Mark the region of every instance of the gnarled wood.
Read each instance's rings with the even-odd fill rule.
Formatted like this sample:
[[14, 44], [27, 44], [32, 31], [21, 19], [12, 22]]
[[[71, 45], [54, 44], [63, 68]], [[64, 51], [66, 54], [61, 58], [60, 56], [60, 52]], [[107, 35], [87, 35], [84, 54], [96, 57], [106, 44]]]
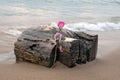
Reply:
[[[55, 46], [52, 39], [52, 35], [59, 31], [57, 30], [59, 29], [49, 27], [47, 26], [41, 26], [41, 27], [33, 29], [29, 29], [23, 32], [21, 36], [20, 36], [15, 44], [15, 48], [14, 49], [16, 57], [16, 61], [27, 61], [32, 62], [38, 64], [44, 65], [45, 66], [50, 67], [54, 64], [55, 50]], [[66, 41], [68, 40], [62, 41], [61, 41], [60, 45], [61, 44], [63, 48], [63, 52], [61, 53], [58, 48], [57, 51], [57, 60], [69, 67], [71, 67], [75, 66], [76, 63], [86, 63], [86, 61], [91, 61], [95, 59], [96, 58], [97, 48], [98, 41], [98, 37], [97, 35], [93, 36], [82, 32], [74, 32], [67, 30], [63, 29], [62, 33], [65, 37], [72, 38], [72, 40]]]

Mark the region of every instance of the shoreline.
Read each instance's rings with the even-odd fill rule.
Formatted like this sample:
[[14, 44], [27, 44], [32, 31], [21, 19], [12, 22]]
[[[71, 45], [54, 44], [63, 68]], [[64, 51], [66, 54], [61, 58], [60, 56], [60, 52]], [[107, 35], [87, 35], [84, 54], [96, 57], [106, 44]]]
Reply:
[[[120, 75], [120, 68], [119, 70], [120, 65], [119, 60], [120, 60], [119, 55], [120, 57], [119, 51], [120, 53], [120, 39], [119, 34], [120, 36], [120, 30], [117, 30], [113, 31], [100, 32], [90, 31], [84, 31], [90, 34], [96, 34], [96, 32], [99, 36], [98, 47], [98, 51], [96, 60], [89, 62], [86, 64], [78, 65], [77, 63], [77, 66], [73, 68], [69, 68], [62, 64], [58, 62], [54, 68], [48, 68], [43, 66], [30, 63], [26, 62], [16, 63], [11, 63], [16, 59], [10, 59], [7, 61], [0, 62], [0, 79], [3, 80], [28, 80], [26, 79], [33, 80], [48, 80], [46, 79], [53, 80], [89, 80], [117, 80], [120, 78], [119, 73]], [[6, 50], [11, 46], [10, 51], [7, 52], [13, 51], [14, 46], [12, 45], [15, 40], [15, 36], [14, 38], [5, 38], [9, 41], [11, 41], [11, 44], [9, 44], [9, 46], [5, 48]], [[1, 53], [0, 55], [4, 54], [5, 53]], [[10, 39], [12, 39], [12, 40], [8, 40]], [[13, 52], [12, 54], [14, 54]]]

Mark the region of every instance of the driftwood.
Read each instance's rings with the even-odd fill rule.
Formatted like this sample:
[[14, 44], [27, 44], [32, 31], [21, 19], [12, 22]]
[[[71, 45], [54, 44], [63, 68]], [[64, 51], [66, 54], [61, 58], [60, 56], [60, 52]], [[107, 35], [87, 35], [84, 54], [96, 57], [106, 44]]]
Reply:
[[[55, 50], [55, 46], [51, 37], [53, 37], [51, 36], [59, 30], [55, 28], [51, 28], [47, 26], [41, 26], [41, 27], [33, 29], [29, 29], [23, 32], [21, 36], [18, 39], [16, 43], [15, 41], [15, 46], [14, 51], [16, 56], [16, 60], [17, 62], [22, 61], [27, 61], [32, 62], [38, 64], [44, 65], [45, 66], [50, 67], [54, 64]], [[95, 59], [96, 57], [97, 49], [98, 39], [98, 35], [94, 35], [94, 36], [81, 32], [74, 32], [67, 30], [63, 29], [65, 30], [62, 30], [62, 33], [65, 37], [72, 38], [72, 40], [69, 40], [61, 41], [60, 45], [61, 44], [63, 48], [63, 52], [61, 53], [59, 49], [57, 49], [57, 57], [56, 61], [59, 61], [69, 67], [71, 67], [75, 66], [76, 63], [80, 64], [81, 63], [86, 63], [87, 61], [91, 61]]]

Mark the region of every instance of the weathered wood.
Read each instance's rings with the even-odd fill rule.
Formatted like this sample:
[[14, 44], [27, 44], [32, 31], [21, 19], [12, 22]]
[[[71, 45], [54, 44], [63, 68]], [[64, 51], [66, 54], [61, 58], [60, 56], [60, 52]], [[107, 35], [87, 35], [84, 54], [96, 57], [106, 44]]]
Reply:
[[79, 40], [69, 40], [71, 41], [66, 41], [62, 43], [63, 51], [63, 53], [59, 53], [59, 61], [65, 65], [69, 67], [74, 67], [76, 63], [77, 59], [78, 61], [79, 51]]
[[[54, 64], [55, 50], [55, 46], [52, 39], [52, 35], [59, 31], [57, 30], [59, 29], [49, 27], [47, 26], [41, 26], [41, 27], [33, 29], [29, 29], [23, 32], [21, 36], [20, 36], [15, 44], [15, 48], [14, 49], [16, 57], [16, 60], [17, 62], [22, 61], [27, 61], [32, 62], [38, 64], [44, 65], [45, 66], [50, 67]], [[65, 30], [62, 30], [62, 34], [66, 37], [72, 38], [74, 39], [67, 41], [68, 40], [62, 41], [61, 41], [60, 45], [61, 44], [63, 48], [63, 52], [61, 53], [59, 49], [57, 49], [57, 60], [69, 67], [71, 67], [75, 66], [76, 63], [86, 63], [86, 61], [91, 61], [95, 59], [96, 58], [97, 48], [98, 41], [98, 37], [97, 35], [93, 36], [82, 32], [74, 32], [67, 30], [63, 29]]]
[[23, 60], [31, 62], [38, 64], [39, 64], [50, 67], [53, 65], [52, 60], [51, 60], [54, 54], [53, 51], [54, 51], [54, 47], [53, 42], [50, 38], [51, 35], [47, 34], [49, 33], [43, 32], [40, 28], [39, 30], [37, 29], [29, 29], [24, 32], [23, 33], [18, 39], [16, 43], [15, 42], [15, 47], [14, 52], [15, 50], [16, 60], [18, 61]]

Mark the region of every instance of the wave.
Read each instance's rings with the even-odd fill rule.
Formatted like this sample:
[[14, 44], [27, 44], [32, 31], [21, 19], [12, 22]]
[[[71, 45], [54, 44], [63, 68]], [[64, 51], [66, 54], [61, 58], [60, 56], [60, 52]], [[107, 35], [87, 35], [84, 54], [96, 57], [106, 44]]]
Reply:
[[[99, 22], [94, 24], [83, 22], [78, 23], [66, 24], [64, 28], [74, 31], [105, 31], [116, 30], [120, 29], [120, 23], [116, 23], [106, 22]], [[57, 24], [53, 22], [51, 25], [53, 26], [57, 26]]]
[[28, 28], [30, 28], [30, 26], [0, 26], [1, 27], [1, 31], [4, 33], [17, 37], [22, 34], [22, 30], [24, 30]]
[[[75, 23], [67, 24], [63, 27], [66, 29], [74, 31], [104, 31], [119, 30], [120, 28], [120, 22], [118, 23], [104, 22], [100, 22], [93, 24], [91, 23], [81, 22], [79, 23]], [[3, 31], [4, 33], [17, 37], [22, 34], [22, 31], [19, 29], [23, 29], [23, 27], [14, 27], [14, 29], [12, 28], [7, 29]], [[56, 22], [52, 22], [50, 26], [53, 27], [57, 27], [57, 23]], [[25, 27], [24, 25], [24, 29], [29, 28], [31, 27]]]
[[8, 34], [16, 37], [20, 35], [22, 32], [16, 29], [12, 30], [9, 30], [3, 33], [7, 33]]

